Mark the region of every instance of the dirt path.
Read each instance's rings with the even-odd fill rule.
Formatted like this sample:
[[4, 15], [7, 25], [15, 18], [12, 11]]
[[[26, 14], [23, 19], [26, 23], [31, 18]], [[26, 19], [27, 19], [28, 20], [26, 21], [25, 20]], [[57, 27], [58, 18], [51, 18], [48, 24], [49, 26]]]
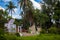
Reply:
[[34, 34], [23, 32], [22, 35], [25, 36], [32, 36]]

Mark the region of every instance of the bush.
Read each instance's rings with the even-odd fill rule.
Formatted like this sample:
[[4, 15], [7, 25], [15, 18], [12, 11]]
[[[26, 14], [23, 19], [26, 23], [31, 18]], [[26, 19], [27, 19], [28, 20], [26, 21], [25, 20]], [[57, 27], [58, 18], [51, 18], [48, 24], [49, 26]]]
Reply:
[[11, 34], [7, 35], [9, 34], [3, 34], [5, 35], [0, 35], [0, 40], [20, 40], [20, 38], [15, 35]]
[[53, 27], [49, 28], [49, 33], [52, 33], [57, 34], [58, 33], [58, 29], [56, 27]]
[[57, 29], [58, 34], [60, 34], [60, 28]]
[[21, 35], [18, 33], [14, 34], [19, 37]]
[[42, 28], [41, 33], [46, 33], [46, 31], [47, 30], [43, 29]]
[[7, 40], [1, 33], [0, 38], [0, 40]]
[[4, 30], [0, 28], [0, 35], [5, 33]]
[[[19, 33], [16, 33], [16, 35], [15, 34], [9, 34], [9, 33], [7, 33], [4, 31], [4, 29], [0, 29], [0, 40], [20, 40], [20, 38], [18, 37], [17, 36], [20, 36]], [[17, 35], [17, 36], [16, 35]]]
[[[0, 40], [20, 40], [20, 38], [16, 37], [19, 36], [19, 33], [16, 33], [16, 35], [15, 34], [10, 34], [5, 32], [3, 29], [0, 29]], [[16, 35], [17, 35], [17, 36]]]

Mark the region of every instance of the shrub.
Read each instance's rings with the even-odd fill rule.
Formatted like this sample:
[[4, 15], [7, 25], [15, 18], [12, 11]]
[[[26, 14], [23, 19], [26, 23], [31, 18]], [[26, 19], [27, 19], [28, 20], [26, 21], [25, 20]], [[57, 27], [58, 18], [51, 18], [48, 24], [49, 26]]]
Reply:
[[42, 28], [41, 33], [46, 33], [46, 31], [47, 30], [43, 29]]
[[5, 34], [0, 36], [0, 40], [20, 40], [20, 38], [15, 35], [11, 34], [7, 35], [9, 34]]
[[57, 34], [58, 32], [57, 28], [56, 27], [53, 27], [49, 28], [49, 33], [52, 33]]
[[18, 33], [14, 34], [19, 37], [21, 35]]
[[4, 30], [0, 28], [0, 35], [5, 33]]
[[1, 33], [0, 38], [0, 40], [7, 40]]
[[58, 34], [60, 34], [60, 28], [57, 29]]

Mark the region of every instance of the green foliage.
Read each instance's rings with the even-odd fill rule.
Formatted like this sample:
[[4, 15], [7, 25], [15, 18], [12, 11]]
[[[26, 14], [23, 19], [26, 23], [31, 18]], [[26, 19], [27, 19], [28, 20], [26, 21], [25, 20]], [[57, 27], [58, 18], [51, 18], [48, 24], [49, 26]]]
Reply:
[[56, 27], [53, 27], [49, 28], [49, 33], [53, 33], [56, 34], [57, 32], [57, 28]]
[[22, 24], [23, 22], [22, 21], [24, 20], [20, 19], [15, 19], [14, 25], [15, 24], [18, 26]]
[[56, 1], [59, 1], [57, 0], [42, 0], [49, 5], [53, 5]]
[[13, 35], [15, 34], [10, 34], [5, 32], [4, 29], [0, 29], [0, 40], [19, 40], [21, 39], [17, 37], [18, 35], [19, 34]]
[[21, 40], [60, 40], [60, 35], [55, 34], [57, 35], [53, 34], [42, 34], [37, 36], [35, 36], [37, 35], [33, 36], [21, 37]]
[[10, 34], [3, 34], [5, 35], [0, 35], [0, 40], [60, 40], [60, 35], [56, 34], [43, 34], [31, 36], [27, 36], [17, 37], [16, 35]]
[[58, 34], [60, 34], [60, 29], [56, 27], [52, 27], [50, 28], [49, 29], [49, 33]]
[[11, 18], [12, 16], [12, 12], [14, 12], [14, 10], [16, 7], [13, 3], [12, 1], [7, 2], [10, 3], [5, 6], [7, 7], [6, 10], [9, 10], [9, 14], [11, 11]]
[[29, 29], [30, 25], [28, 21], [27, 20], [24, 28], [26, 29]]
[[5, 35], [0, 35], [0, 40], [20, 40], [20, 38], [15, 35], [11, 34], [3, 34]]
[[[0, 28], [4, 28], [4, 24], [7, 22], [7, 18], [8, 14], [6, 11], [0, 10]], [[2, 15], [3, 15], [3, 16], [2, 17]]]
[[60, 10], [55, 10], [55, 15], [54, 13], [53, 17], [55, 20], [59, 19], [60, 15]]
[[0, 40], [6, 40], [6, 38], [2, 35], [0, 35]]
[[41, 35], [43, 33], [44, 34], [48, 31], [49, 34], [60, 34], [60, 28], [58, 28], [54, 26], [55, 27], [51, 27], [48, 29], [42, 28]]
[[56, 29], [58, 30], [58, 34], [60, 34], [60, 28]]
[[45, 29], [42, 29], [40, 33], [42, 34], [43, 32], [43, 34], [47, 32], [46, 31]]
[[47, 14], [40, 11], [40, 10], [37, 9], [33, 11], [33, 16], [35, 24], [36, 23], [40, 23], [41, 26], [43, 24], [47, 21], [49, 21], [49, 18]]
[[18, 37], [21, 35], [18, 33], [14, 34]]
[[4, 30], [4, 24], [8, 21], [4, 18], [0, 20], [0, 28], [3, 28]]
[[5, 33], [3, 28], [2, 30], [0, 27], [0, 35]]
[[4, 29], [1, 29], [0, 27], [0, 40], [5, 40], [7, 39], [3, 36], [5, 33]]

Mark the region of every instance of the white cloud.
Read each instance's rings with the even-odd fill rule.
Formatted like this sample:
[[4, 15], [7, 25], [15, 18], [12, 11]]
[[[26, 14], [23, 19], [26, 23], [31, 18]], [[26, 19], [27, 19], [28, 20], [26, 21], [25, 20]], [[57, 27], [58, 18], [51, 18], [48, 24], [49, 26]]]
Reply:
[[0, 6], [0, 9], [6, 10], [4, 8]]
[[15, 13], [18, 9], [16, 8], [14, 9]]
[[17, 12], [20, 10], [17, 8], [14, 9], [15, 13], [13, 13], [13, 18], [21, 19], [21, 16], [19, 14], [21, 13]]
[[32, 2], [35, 9], [38, 8], [36, 9], [41, 9], [41, 4], [40, 4], [33, 0], [30, 1]]
[[2, 1], [7, 2], [11, 1], [13, 0], [4, 0]]
[[[13, 18], [17, 18], [20, 19], [21, 17], [18, 12], [18, 9], [20, 8], [16, 8], [14, 9], [15, 13], [13, 13]], [[41, 9], [41, 5], [35, 1], [33, 0], [30, 1], [32, 2], [35, 9], [38, 8], [36, 9]], [[7, 2], [11, 1], [13, 0], [4, 0], [2, 1]], [[0, 9], [6, 10], [4, 8], [0, 6]], [[17, 13], [18, 13], [18, 14], [17, 15]]]
[[15, 8], [13, 14], [17, 13], [18, 12], [18, 8]]
[[[18, 12], [19, 10], [18, 9], [20, 8], [16, 8], [14, 9], [15, 13], [15, 15], [13, 12], [13, 18], [21, 19], [22, 18], [19, 14]], [[37, 8], [37, 9], [41, 10], [41, 5], [35, 1], [33, 0], [30, 1], [32, 2], [35, 9]], [[18, 13], [18, 14], [17, 15], [17, 13]]]
[[[17, 19], [21, 19], [21, 15], [20, 17], [18, 10], [19, 12], [18, 8], [15, 8], [13, 14], [12, 12], [12, 17]], [[11, 16], [11, 13], [8, 15]]]
[[21, 16], [19, 15], [13, 15], [13, 18], [21, 19]]

